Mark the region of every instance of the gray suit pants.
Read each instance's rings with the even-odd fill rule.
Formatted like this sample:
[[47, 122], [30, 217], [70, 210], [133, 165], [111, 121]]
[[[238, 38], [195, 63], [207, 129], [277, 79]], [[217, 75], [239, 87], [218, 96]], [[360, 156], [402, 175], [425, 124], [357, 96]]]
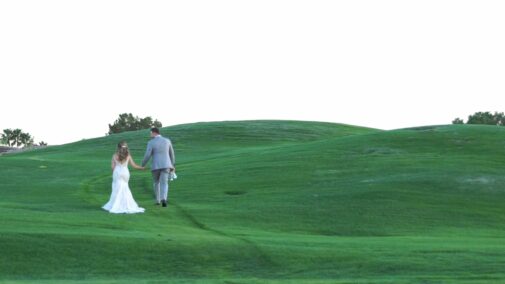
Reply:
[[169, 188], [168, 183], [169, 173], [169, 169], [158, 169], [152, 171], [153, 180], [154, 188], [154, 194], [157, 202], [160, 203], [162, 199], [163, 200], [168, 200], [168, 192]]

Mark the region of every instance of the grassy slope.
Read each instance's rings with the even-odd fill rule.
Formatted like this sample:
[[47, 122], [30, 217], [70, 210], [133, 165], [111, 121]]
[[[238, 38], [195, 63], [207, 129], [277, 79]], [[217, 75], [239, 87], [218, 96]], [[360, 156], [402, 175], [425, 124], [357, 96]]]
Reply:
[[502, 174], [505, 167], [505, 129], [483, 126], [446, 126], [386, 131], [323, 123], [276, 121], [201, 123], [164, 128], [176, 146], [179, 180], [172, 184], [172, 206], [165, 211], [152, 205], [149, 172], [132, 172], [131, 187], [138, 202], [148, 210], [142, 215], [111, 215], [99, 210], [110, 194], [109, 160], [117, 140], [127, 139], [138, 162], [141, 158], [147, 140], [145, 131], [120, 134], [32, 152], [0, 157], [0, 280], [52, 280], [124, 281], [141, 279], [224, 283], [226, 278], [234, 283], [259, 283], [269, 278], [272, 282], [329, 281], [399, 282], [424, 281], [505, 281], [501, 268], [505, 261], [504, 222], [505, 179]]

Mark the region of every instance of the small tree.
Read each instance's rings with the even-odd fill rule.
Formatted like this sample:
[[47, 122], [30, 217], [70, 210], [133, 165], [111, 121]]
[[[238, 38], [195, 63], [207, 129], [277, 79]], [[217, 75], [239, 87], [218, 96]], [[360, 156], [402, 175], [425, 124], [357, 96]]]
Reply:
[[138, 130], [151, 128], [152, 127], [156, 127], [161, 128], [162, 124], [157, 120], [153, 120], [150, 116], [143, 118], [139, 118], [138, 116], [134, 116], [130, 113], [124, 113], [119, 115], [118, 119], [111, 125], [109, 123], [109, 130], [108, 135], [116, 133], [121, 133], [121, 132]]
[[495, 112], [494, 116], [495, 118], [496, 124], [499, 125], [505, 126], [505, 114], [502, 112]]
[[32, 136], [28, 133], [21, 133], [20, 136], [20, 143], [26, 147], [28, 147], [33, 146], [34, 142], [34, 140]]
[[464, 124], [464, 121], [462, 119], [458, 118], [457, 118], [453, 120], [452, 123], [453, 124]]
[[0, 143], [4, 145], [11, 146], [12, 134], [12, 130], [10, 129], [4, 129], [2, 135], [1, 133]]
[[49, 144], [43, 141], [41, 141], [37, 144], [40, 146], [46, 146]]
[[18, 147], [19, 147], [23, 144], [21, 142], [21, 138], [22, 130], [21, 129], [14, 129], [12, 132], [11, 142], [11, 146]]

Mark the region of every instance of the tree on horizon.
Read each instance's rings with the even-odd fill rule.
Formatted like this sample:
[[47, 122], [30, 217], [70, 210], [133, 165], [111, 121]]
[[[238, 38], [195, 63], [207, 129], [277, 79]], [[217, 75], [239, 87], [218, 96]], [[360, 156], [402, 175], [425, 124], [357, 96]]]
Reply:
[[[471, 115], [469, 115], [466, 124], [471, 124], [490, 125], [505, 126], [505, 114], [502, 112], [496, 112], [492, 113], [487, 111], [488, 112], [477, 112]], [[462, 118], [457, 118], [452, 121], [452, 124], [465, 124], [465, 123]]]
[[17, 128], [18, 129], [4, 129], [2, 135], [1, 133], [0, 142], [1, 144], [6, 145], [10, 147], [19, 147], [23, 146], [26, 147], [33, 146], [34, 142], [34, 139], [31, 134], [23, 132], [21, 129]]
[[153, 120], [153, 118], [149, 116], [142, 118], [135, 116], [131, 113], [123, 113], [119, 115], [118, 119], [115, 120], [113, 124], [109, 124], [109, 131], [107, 135], [129, 131], [132, 131], [146, 129], [153, 127], [162, 128], [162, 123], [157, 120]]

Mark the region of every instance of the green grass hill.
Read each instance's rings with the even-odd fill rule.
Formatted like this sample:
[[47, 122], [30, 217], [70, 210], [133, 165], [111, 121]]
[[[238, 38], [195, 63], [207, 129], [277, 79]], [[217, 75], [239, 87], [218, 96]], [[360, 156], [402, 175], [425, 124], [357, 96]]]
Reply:
[[388, 131], [330, 123], [287, 121], [241, 121], [186, 124], [164, 128], [161, 133], [171, 139], [176, 150], [178, 179], [171, 183], [169, 208], [156, 207], [153, 202], [150, 172], [131, 170], [130, 188], [139, 205], [147, 209], [145, 214], [125, 215], [109, 214], [100, 208], [109, 198], [111, 187], [110, 159], [119, 140], [127, 140], [136, 162], [140, 163], [149, 137], [148, 131], [128, 132], [64, 145], [0, 156], [0, 282], [11, 283], [484, 283], [505, 283], [505, 127], [458, 125], [421, 127]]

